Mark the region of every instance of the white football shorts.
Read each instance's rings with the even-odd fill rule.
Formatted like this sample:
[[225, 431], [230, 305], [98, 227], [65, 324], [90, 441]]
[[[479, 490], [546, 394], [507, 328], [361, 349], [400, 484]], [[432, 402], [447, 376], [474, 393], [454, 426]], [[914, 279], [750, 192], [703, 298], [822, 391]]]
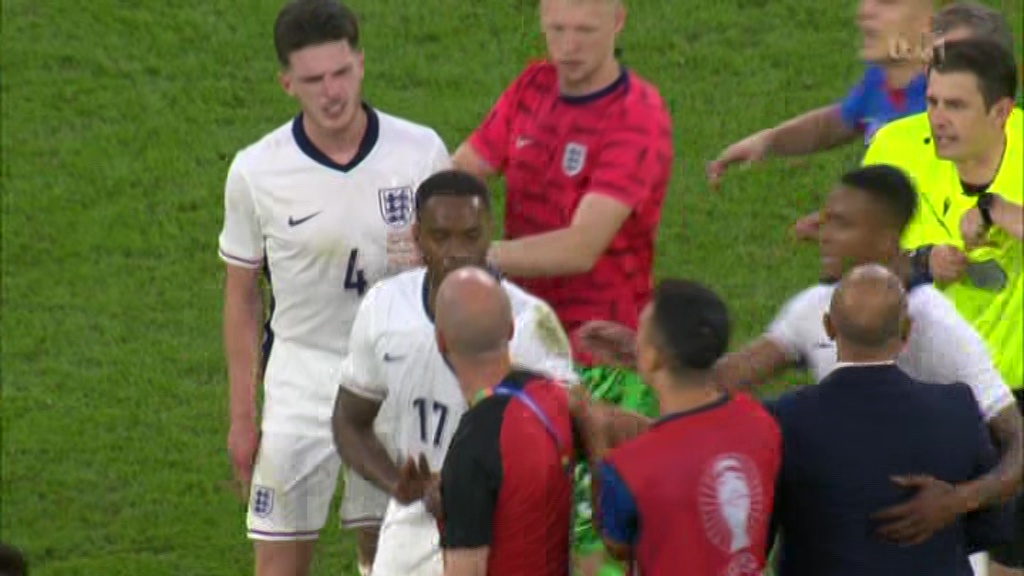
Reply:
[[375, 560], [371, 573], [374, 576], [443, 576], [443, 559], [440, 543], [440, 536], [435, 519], [419, 501], [405, 507], [392, 499], [388, 504], [384, 522], [381, 528]]
[[[263, 429], [254, 468], [247, 517], [247, 532], [252, 540], [315, 540], [325, 524], [341, 471], [344, 476], [344, 489], [340, 509], [340, 520], [344, 528], [375, 527], [381, 524], [390, 496], [342, 464], [334, 443], [330, 419], [338, 384], [336, 379], [342, 359], [335, 355], [275, 340], [264, 378], [265, 398]], [[304, 404], [301, 400], [282, 407], [288, 397], [304, 389], [310, 391], [304, 398], [319, 397], [314, 414], [297, 410]], [[378, 436], [391, 454], [395, 454], [383, 412], [378, 418]]]

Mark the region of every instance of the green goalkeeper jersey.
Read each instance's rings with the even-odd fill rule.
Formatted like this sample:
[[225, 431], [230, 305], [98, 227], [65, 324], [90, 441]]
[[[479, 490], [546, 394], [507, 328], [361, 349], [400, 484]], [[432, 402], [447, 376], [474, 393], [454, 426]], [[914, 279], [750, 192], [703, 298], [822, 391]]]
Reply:
[[[613, 404], [623, 409], [654, 418], [658, 415], [657, 399], [649, 387], [644, 384], [635, 372], [622, 368], [600, 367], [578, 368], [582, 383], [594, 399]], [[575, 547], [578, 554], [587, 555], [603, 549], [603, 541], [592, 525], [591, 484], [589, 468], [586, 462], [582, 462], [577, 465], [575, 472]], [[625, 573], [624, 567], [610, 559], [601, 572], [601, 576], [620, 576]]]

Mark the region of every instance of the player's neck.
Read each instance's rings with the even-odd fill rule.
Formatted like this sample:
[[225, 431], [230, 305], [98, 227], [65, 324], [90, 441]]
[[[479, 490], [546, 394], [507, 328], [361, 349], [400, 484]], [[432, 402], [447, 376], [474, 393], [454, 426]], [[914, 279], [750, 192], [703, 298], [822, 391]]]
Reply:
[[651, 385], [657, 391], [661, 415], [665, 415], [693, 410], [717, 401], [721, 398], [724, 392], [715, 382], [711, 374], [703, 374], [685, 377], [662, 372], [654, 375]]
[[472, 405], [481, 393], [500, 384], [509, 374], [512, 370], [511, 358], [505, 353], [499, 356], [467, 360], [462, 360], [454, 358], [450, 360], [468, 404]]
[[990, 183], [995, 177], [1000, 167], [1006, 144], [1005, 133], [1001, 133], [997, 141], [997, 145], [989, 146], [985, 152], [969, 159], [955, 162], [960, 179], [964, 182], [975, 185], [984, 185]]
[[340, 164], [345, 164], [349, 162], [357, 155], [368, 126], [368, 119], [366, 111], [361, 105], [350, 125], [342, 129], [335, 131], [324, 130], [311, 121], [308, 115], [303, 116], [303, 127], [307, 136], [314, 146], [332, 160]]
[[874, 348], [866, 348], [839, 339], [837, 342], [837, 359], [839, 363], [862, 364], [874, 364], [895, 361], [901, 351], [903, 346], [902, 342], [896, 342], [882, 349]]
[[884, 66], [887, 87], [891, 89], [903, 89], [910, 85], [916, 77], [926, 72], [926, 68], [921, 64], [914, 62], [900, 62], [896, 63], [889, 63]]
[[577, 84], [567, 84], [560, 81], [560, 91], [562, 95], [573, 97], [584, 96], [598, 92], [610, 86], [618, 80], [622, 73], [621, 65], [613, 56], [604, 64], [589, 78], [584, 81]]

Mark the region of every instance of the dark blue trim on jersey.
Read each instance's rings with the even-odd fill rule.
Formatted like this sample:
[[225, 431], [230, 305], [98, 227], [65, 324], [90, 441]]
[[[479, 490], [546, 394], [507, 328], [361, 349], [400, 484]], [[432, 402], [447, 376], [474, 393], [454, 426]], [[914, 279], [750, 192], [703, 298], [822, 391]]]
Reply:
[[421, 291], [421, 299], [424, 312], [431, 324], [434, 324], [435, 320], [434, 316], [429, 307], [430, 285], [430, 277], [429, 270], [427, 270], [424, 275]]
[[574, 105], [583, 105], [597, 101], [621, 89], [628, 90], [630, 82], [628, 70], [622, 65], [619, 77], [611, 84], [597, 91], [588, 94], [576, 96], [564, 95], [560, 95], [560, 99], [567, 104]]
[[720, 397], [712, 402], [687, 410], [667, 414], [662, 416], [651, 424], [650, 428], [662, 425], [669, 422], [715, 409], [723, 406], [731, 400], [731, 396], [728, 392], [724, 392]]
[[307, 134], [304, 127], [302, 113], [296, 116], [292, 124], [292, 130], [293, 136], [300, 150], [311, 159], [326, 167], [346, 173], [356, 168], [373, 150], [379, 140], [379, 119], [375, 110], [368, 103], [361, 103], [367, 117], [366, 129], [356, 154], [348, 163], [342, 164], [337, 163], [316, 147]]
[[608, 461], [601, 461], [599, 469], [599, 478], [600, 488], [598, 510], [601, 520], [600, 525], [606, 538], [617, 543], [625, 545], [635, 545], [639, 535], [639, 512], [635, 498], [617, 470]]
[[274, 334], [271, 325], [276, 304], [273, 292], [271, 275], [266, 250], [264, 250], [263, 261], [263, 273], [271, 292], [269, 311], [264, 323], [263, 332], [261, 367], [261, 375], [265, 374], [270, 355], [274, 341]]

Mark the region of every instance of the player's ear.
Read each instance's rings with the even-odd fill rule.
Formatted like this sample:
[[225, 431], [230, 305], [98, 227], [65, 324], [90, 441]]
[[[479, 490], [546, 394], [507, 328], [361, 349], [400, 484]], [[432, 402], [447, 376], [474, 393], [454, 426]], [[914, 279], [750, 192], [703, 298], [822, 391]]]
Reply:
[[291, 96], [294, 96], [294, 93], [292, 89], [292, 77], [289, 69], [285, 68], [278, 73], [278, 79], [284, 91]]
[[440, 329], [435, 329], [435, 340], [439, 351], [442, 356], [445, 356], [447, 353], [447, 347], [445, 339], [443, 334]]
[[830, 340], [834, 341], [836, 338], [836, 333], [830, 314], [826, 312], [823, 317], [823, 323], [826, 334]]

